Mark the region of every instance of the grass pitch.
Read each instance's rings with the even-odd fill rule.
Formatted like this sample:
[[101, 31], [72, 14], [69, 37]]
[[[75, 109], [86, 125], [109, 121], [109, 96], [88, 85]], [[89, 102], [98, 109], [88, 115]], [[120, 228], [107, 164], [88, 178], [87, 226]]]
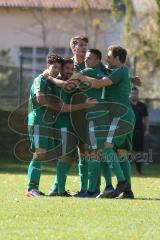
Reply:
[[[0, 161], [0, 231], [0, 239], [11, 240], [49, 240], [109, 240], [148, 240], [146, 239], [160, 240], [160, 165], [153, 165], [145, 166], [143, 176], [137, 176], [133, 170], [133, 188], [136, 200], [118, 200], [96, 199], [63, 198], [59, 197], [26, 198], [24, 194], [27, 183], [26, 170], [28, 166], [20, 163], [11, 163], [6, 159]], [[51, 164], [44, 166], [44, 174], [42, 174], [40, 189], [47, 193], [54, 179], [55, 169]], [[71, 174], [68, 178], [67, 187], [73, 194], [79, 187], [79, 180], [76, 174], [76, 170], [74, 167]], [[102, 180], [102, 190], [104, 185]], [[114, 184], [116, 182], [114, 177]]]

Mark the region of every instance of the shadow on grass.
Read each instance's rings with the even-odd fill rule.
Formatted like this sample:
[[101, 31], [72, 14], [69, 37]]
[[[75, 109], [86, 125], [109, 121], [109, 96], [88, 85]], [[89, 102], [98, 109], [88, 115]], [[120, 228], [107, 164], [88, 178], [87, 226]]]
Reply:
[[[13, 155], [7, 155], [9, 156], [0, 157], [0, 173], [17, 174], [27, 174], [27, 171], [29, 163], [24, 163], [16, 159], [15, 158]], [[156, 164], [146, 165], [143, 166], [143, 174], [140, 175], [136, 173], [135, 167], [132, 163], [132, 175], [133, 177], [146, 178], [152, 177], [159, 178], [160, 176], [160, 164]], [[52, 161], [52, 162], [43, 163], [42, 166], [42, 168], [43, 174], [54, 175], [56, 174], [56, 161]], [[78, 173], [77, 164], [74, 164], [71, 169], [70, 175], [78, 175]]]
[[[14, 158], [14, 156], [3, 156], [5, 157], [0, 157], [0, 173], [7, 174], [27, 174], [27, 173], [29, 162], [27, 163], [22, 162]], [[57, 161], [54, 161], [50, 162], [42, 163], [42, 168], [43, 174], [51, 175], [55, 175], [56, 173], [56, 167]], [[77, 164], [74, 164], [71, 169], [71, 171], [70, 175], [78, 175], [78, 173]]]
[[138, 200], [147, 201], [160, 201], [160, 198], [134, 198], [134, 200]]
[[160, 178], [160, 164], [155, 164], [143, 165], [142, 168], [142, 174], [137, 173], [136, 169], [134, 164], [131, 165], [132, 169], [132, 175], [133, 177], [142, 178], [147, 178], [151, 177], [152, 179], [152, 177], [156, 178]]

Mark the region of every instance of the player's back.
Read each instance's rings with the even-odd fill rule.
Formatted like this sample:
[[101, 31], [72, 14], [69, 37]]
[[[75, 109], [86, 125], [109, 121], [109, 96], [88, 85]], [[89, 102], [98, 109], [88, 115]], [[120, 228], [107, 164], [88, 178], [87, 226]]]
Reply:
[[108, 78], [111, 78], [112, 81], [112, 77], [114, 74], [114, 80], [112, 85], [108, 87], [106, 93], [106, 97], [108, 101], [122, 103], [128, 106], [130, 106], [129, 95], [130, 97], [131, 87], [131, 80], [129, 76], [128, 68], [124, 66], [122, 67], [121, 67], [113, 69], [112, 73], [108, 75]]
[[42, 75], [40, 75], [36, 78], [35, 78], [32, 84], [30, 92], [28, 108], [28, 125], [32, 126], [35, 125], [43, 125], [43, 126], [47, 125], [47, 126], [51, 124], [52, 121], [53, 123], [53, 112], [45, 107], [46, 106], [40, 106], [38, 102], [37, 101], [36, 95], [39, 91], [40, 92], [46, 95], [51, 95], [53, 91], [52, 83], [51, 83]]

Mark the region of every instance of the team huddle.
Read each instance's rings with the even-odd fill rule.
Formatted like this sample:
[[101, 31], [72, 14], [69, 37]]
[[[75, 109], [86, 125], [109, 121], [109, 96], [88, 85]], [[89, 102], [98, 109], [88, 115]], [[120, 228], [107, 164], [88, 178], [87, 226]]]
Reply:
[[[55, 196], [93, 198], [134, 198], [131, 183], [131, 168], [127, 153], [132, 150], [132, 138], [135, 121], [135, 117], [131, 107], [129, 97], [133, 79], [130, 78], [128, 69], [125, 64], [127, 55], [127, 51], [122, 47], [117, 45], [113, 45], [108, 48], [106, 57], [107, 67], [102, 62], [102, 53], [97, 49], [87, 49], [88, 43], [88, 38], [77, 36], [71, 39], [70, 46], [74, 57], [64, 59], [51, 51], [47, 57], [47, 67], [44, 72], [34, 79], [30, 93], [28, 117], [28, 128], [31, 145], [30, 149], [33, 153], [33, 157], [28, 169], [28, 185], [27, 196], [32, 197], [44, 196], [39, 187], [41, 172], [41, 162], [57, 160], [56, 173], [54, 181], [48, 194], [51, 197]], [[65, 187], [68, 174], [73, 163], [77, 163], [79, 171], [80, 187], [79, 191], [73, 195], [66, 191]], [[112, 170], [117, 179], [117, 185], [115, 188], [112, 183]], [[101, 175], [105, 180], [105, 188], [101, 193]]]

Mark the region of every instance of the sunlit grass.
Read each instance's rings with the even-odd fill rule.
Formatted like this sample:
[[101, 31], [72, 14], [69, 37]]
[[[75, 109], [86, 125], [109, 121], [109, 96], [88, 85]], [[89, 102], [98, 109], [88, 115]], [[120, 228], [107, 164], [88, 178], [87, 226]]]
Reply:
[[[58, 197], [27, 198], [24, 194], [27, 183], [27, 178], [25, 173], [26, 169], [26, 165], [20, 165], [3, 162], [0, 177], [0, 238], [7, 240], [11, 239], [16, 240], [36, 239], [40, 240], [51, 239], [56, 240], [60, 239], [65, 240], [95, 240], [103, 239], [106, 240], [135, 240], [148, 239], [159, 240], [160, 232], [160, 226], [159, 222], [160, 216], [160, 181], [159, 176], [160, 170], [160, 166], [146, 166], [144, 170], [144, 176], [139, 176], [134, 173], [133, 180], [133, 188], [136, 200], [117, 200], [95, 199], [62, 198]], [[41, 190], [47, 193], [53, 181], [55, 171], [54, 167], [45, 165], [45, 170], [41, 180]], [[74, 168], [71, 175], [68, 177], [67, 188], [73, 193], [79, 189], [79, 180], [76, 174], [76, 168]], [[104, 181], [102, 181], [102, 190], [104, 185]], [[114, 184], [116, 182], [114, 177]]]

